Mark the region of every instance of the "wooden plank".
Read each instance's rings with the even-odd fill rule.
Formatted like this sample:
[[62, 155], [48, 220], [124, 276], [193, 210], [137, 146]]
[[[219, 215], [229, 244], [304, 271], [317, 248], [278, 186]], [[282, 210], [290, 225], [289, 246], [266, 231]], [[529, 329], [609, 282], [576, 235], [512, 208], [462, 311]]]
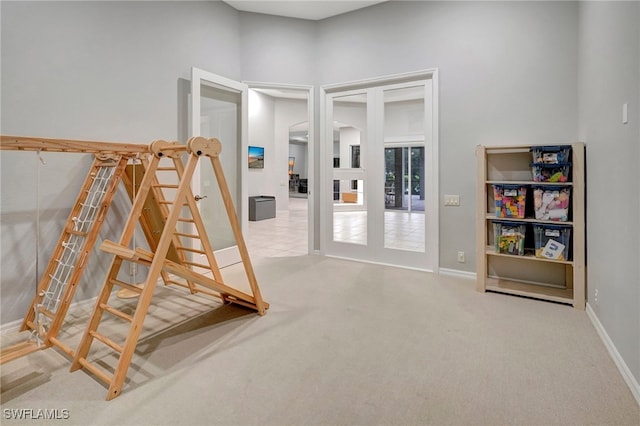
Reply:
[[0, 135], [0, 149], [5, 150], [36, 151], [68, 152], [75, 153], [111, 153], [125, 155], [132, 155], [149, 152], [149, 145], [126, 143], [90, 141], [59, 139], [2, 135]]
[[210, 158], [227, 213], [241, 257], [245, 271], [259, 314], [264, 316], [266, 307], [261, 294], [249, 255], [236, 212], [234, 207], [232, 198], [223, 172], [222, 165], [218, 156], [214, 156]]
[[586, 306], [586, 225], [585, 215], [586, 203], [585, 189], [586, 185], [585, 154], [585, 143], [574, 143], [572, 146], [572, 176], [573, 186], [572, 195], [573, 233], [572, 237], [573, 263], [573, 304], [575, 309], [584, 310]]
[[[139, 222], [151, 250], [155, 251], [159, 237], [164, 226], [164, 220], [169, 211], [164, 207], [157, 204], [163, 201], [157, 198], [161, 196], [161, 192], [152, 189], [145, 199], [144, 204]], [[125, 183], [125, 188], [133, 204], [138, 192], [134, 188], [138, 188], [146, 172], [145, 164], [149, 161], [141, 161], [141, 163], [127, 166], [123, 179]], [[175, 248], [175, 240], [169, 250], [167, 257], [172, 260], [179, 261], [180, 257]], [[175, 171], [174, 167], [168, 169]], [[161, 169], [157, 166], [156, 170]]]
[[487, 232], [485, 218], [487, 210], [487, 198], [485, 192], [486, 188], [485, 183], [486, 177], [486, 152], [484, 146], [477, 146], [476, 151], [477, 172], [476, 181], [477, 190], [476, 205], [476, 291], [484, 292], [486, 287], [487, 265], [487, 260], [485, 254], [485, 248], [488, 243], [487, 238]]
[[44, 349], [48, 346], [43, 345], [39, 345], [35, 342], [31, 341], [25, 341], [12, 346], [6, 348], [1, 351], [0, 356], [0, 365], [6, 362], [8, 362], [42, 349]]
[[571, 305], [573, 302], [573, 297], [571, 289], [566, 289], [538, 286], [531, 284], [523, 283], [511, 280], [487, 277], [487, 281], [486, 290], [503, 293], [528, 297]]

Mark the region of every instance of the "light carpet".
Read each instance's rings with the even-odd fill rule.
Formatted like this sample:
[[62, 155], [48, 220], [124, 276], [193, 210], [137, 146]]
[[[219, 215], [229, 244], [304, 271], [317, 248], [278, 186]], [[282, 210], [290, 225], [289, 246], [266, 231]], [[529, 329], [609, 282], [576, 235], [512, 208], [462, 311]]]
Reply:
[[[69, 372], [70, 361], [54, 349], [44, 350], [1, 366], [2, 424], [113, 425], [640, 425], [640, 409], [584, 311], [579, 311], [563, 305], [498, 294], [476, 292], [472, 280], [317, 256], [259, 258], [254, 265], [264, 298], [272, 305], [263, 318], [247, 309], [168, 288], [158, 287], [121, 396], [107, 403], [105, 386], [85, 371]], [[67, 420], [16, 420], [12, 416], [20, 410], [66, 410]], [[76, 342], [90, 313], [77, 309], [69, 317], [62, 338]], [[241, 267], [236, 266], [224, 269], [225, 281], [232, 285], [246, 285]], [[93, 356], [106, 364], [114, 362], [108, 351], [96, 351]], [[117, 335], [118, 325], [106, 324]], [[3, 346], [15, 336], [3, 336]]]

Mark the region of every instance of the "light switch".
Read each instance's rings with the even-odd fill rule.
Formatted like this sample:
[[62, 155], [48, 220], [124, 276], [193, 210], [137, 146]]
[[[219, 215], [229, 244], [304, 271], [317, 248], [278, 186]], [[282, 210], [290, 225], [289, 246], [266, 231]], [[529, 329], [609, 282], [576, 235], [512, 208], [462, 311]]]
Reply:
[[444, 202], [445, 206], [460, 206], [460, 199], [459, 195], [445, 195], [444, 198]]
[[622, 115], [622, 122], [623, 124], [627, 124], [628, 122], [628, 104], [626, 103], [623, 104]]

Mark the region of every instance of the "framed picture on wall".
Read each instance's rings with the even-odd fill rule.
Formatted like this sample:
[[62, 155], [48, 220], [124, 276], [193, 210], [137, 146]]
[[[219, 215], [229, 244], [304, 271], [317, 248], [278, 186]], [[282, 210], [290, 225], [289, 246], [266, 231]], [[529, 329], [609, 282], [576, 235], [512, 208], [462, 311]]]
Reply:
[[260, 169], [264, 168], [264, 147], [250, 146], [248, 148], [248, 168], [255, 168]]

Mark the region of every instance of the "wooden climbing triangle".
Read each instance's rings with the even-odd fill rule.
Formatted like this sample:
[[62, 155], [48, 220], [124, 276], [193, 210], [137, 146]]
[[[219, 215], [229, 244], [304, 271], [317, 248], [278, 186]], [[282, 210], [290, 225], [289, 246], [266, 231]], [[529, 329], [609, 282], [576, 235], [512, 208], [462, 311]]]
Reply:
[[[150, 145], [151, 159], [144, 164], [145, 169], [130, 213], [119, 242], [105, 241], [101, 246], [101, 250], [114, 255], [110, 268], [90, 319], [74, 357], [71, 370], [85, 369], [108, 385], [107, 401], [120, 395], [158, 280], [162, 279], [165, 284], [176, 284], [188, 288], [191, 293], [200, 292], [219, 297], [225, 302], [234, 303], [256, 310], [260, 315], [264, 315], [269, 305], [263, 301], [244, 240], [219, 158], [222, 146], [219, 139], [196, 137], [190, 139], [185, 146], [175, 142], [155, 141]], [[190, 185], [196, 166], [201, 158], [209, 158], [213, 169], [249, 284], [251, 295], [239, 290], [225, 283], [219, 269]], [[90, 361], [88, 356], [95, 339], [116, 352], [117, 363], [111, 372]], [[133, 315], [119, 310], [109, 303], [114, 287], [126, 288], [130, 291], [140, 293]], [[133, 262], [149, 268], [146, 278], [141, 288], [118, 280], [119, 272], [125, 262]], [[124, 342], [117, 342], [99, 328], [104, 314], [112, 315], [128, 324], [129, 330]], [[137, 221], [142, 221], [152, 236], [151, 252], [138, 247], [129, 248]], [[162, 228], [153, 233], [152, 218]], [[161, 178], [161, 174], [173, 174], [173, 179]], [[204, 272], [211, 272], [212, 278], [208, 276]], [[196, 257], [205, 260], [194, 261]]]

